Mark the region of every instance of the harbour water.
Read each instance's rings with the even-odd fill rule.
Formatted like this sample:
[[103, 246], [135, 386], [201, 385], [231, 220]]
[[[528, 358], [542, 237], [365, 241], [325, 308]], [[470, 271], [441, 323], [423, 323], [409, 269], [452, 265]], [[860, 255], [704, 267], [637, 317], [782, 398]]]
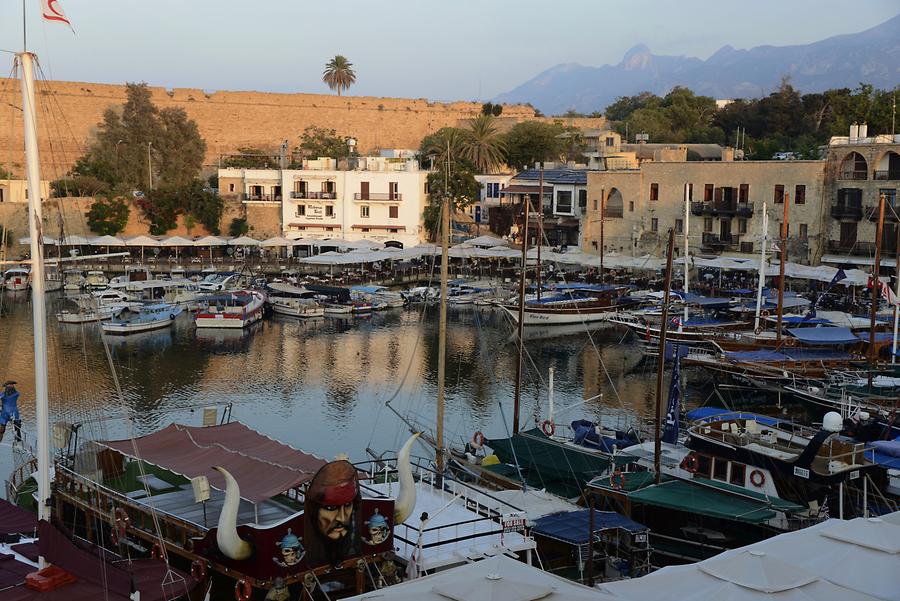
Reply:
[[[50, 395], [52, 420], [84, 424], [79, 435], [84, 439], [120, 438], [152, 432], [174, 421], [200, 425], [203, 407], [233, 405], [231, 417], [296, 447], [330, 458], [341, 452], [363, 461], [367, 447], [379, 452], [396, 449], [408, 433], [400, 418], [385, 406], [388, 399], [399, 414], [433, 428], [437, 377], [437, 307], [414, 306], [375, 313], [367, 317], [297, 319], [276, 317], [243, 331], [197, 331], [187, 314], [178, 317], [172, 328], [124, 337], [106, 336], [109, 360], [98, 324], [60, 325], [51, 314], [62, 306], [62, 296], [54, 295], [49, 302]], [[548, 412], [548, 371], [554, 367], [556, 422], [566, 422], [584, 417], [618, 425], [653, 412], [656, 366], [643, 364], [638, 346], [622, 340], [624, 331], [597, 324], [590, 329], [562, 327], [526, 330], [521, 423], [528, 428]], [[517, 352], [513, 325], [500, 309], [466, 306], [449, 310], [446, 409], [447, 437], [458, 444], [480, 429], [489, 437], [506, 435], [511, 423]], [[27, 294], [4, 293], [0, 332], [5, 346], [1, 377], [17, 380], [24, 428], [34, 432], [32, 312]], [[10, 453], [1, 453], [3, 473], [9, 473]], [[122, 393], [117, 393], [109, 358]]]

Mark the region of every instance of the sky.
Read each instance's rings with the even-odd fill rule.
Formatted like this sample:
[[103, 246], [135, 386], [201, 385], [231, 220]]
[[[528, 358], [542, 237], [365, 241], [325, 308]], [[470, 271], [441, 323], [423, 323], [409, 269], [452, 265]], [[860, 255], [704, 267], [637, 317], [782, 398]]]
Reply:
[[[688, 55], [705, 59], [725, 44], [744, 49], [755, 46], [804, 44], [835, 35], [866, 30], [900, 13], [899, 0], [860, 0], [856, 4], [830, 0], [634, 0], [624, 3], [607, 0], [413, 0], [405, 3], [350, 0], [57, 0], [74, 25], [75, 36], [64, 25], [40, 20], [38, 0], [26, 0], [29, 48], [37, 53], [49, 79], [110, 83], [145, 81], [152, 85], [220, 90], [328, 93], [321, 77], [325, 63], [336, 54], [344, 54], [354, 65], [358, 79], [349, 94], [443, 100], [487, 100], [562, 62], [596, 66], [620, 61], [629, 48], [643, 42], [656, 54]], [[22, 48], [22, 1], [0, 0], [0, 49], [16, 51]]]

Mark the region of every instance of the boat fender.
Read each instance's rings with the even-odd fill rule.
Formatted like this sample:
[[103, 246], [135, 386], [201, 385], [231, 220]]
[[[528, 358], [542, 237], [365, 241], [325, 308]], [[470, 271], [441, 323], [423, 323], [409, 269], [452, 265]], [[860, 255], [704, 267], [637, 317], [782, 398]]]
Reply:
[[785, 344], [788, 346], [795, 346], [796, 342], [796, 338], [791, 337], [784, 339]]
[[760, 470], [756, 469], [751, 472], [749, 478], [752, 485], [758, 488], [762, 488], [766, 481], [765, 474]]
[[119, 535], [124, 535], [130, 523], [130, 519], [126, 511], [121, 507], [117, 507], [114, 513], [115, 519], [115, 529]]
[[548, 420], [544, 420], [540, 426], [542, 431], [546, 436], [550, 437], [554, 435], [555, 431], [555, 425], [552, 421]]
[[472, 446], [477, 450], [482, 448], [484, 444], [485, 440], [485, 435], [480, 431], [476, 431], [473, 435], [471, 441]]
[[683, 460], [681, 464], [681, 468], [688, 472], [692, 473], [696, 473], [698, 469], [698, 461], [697, 457], [693, 454], [688, 454]]
[[205, 562], [198, 560], [194, 560], [191, 564], [191, 570], [190, 572], [193, 579], [198, 582], [201, 582], [206, 580], [208, 572], [207, 564]]
[[159, 543], [154, 543], [151, 548], [150, 555], [152, 559], [163, 559], [164, 557], [162, 548]]
[[762, 328], [760, 327], [756, 327], [754, 331], [755, 335], [760, 335], [762, 330]]
[[246, 579], [241, 579], [236, 582], [234, 592], [236, 601], [248, 601], [251, 599], [252, 591], [252, 586]]
[[175, 316], [174, 312], [173, 314], [170, 314], [169, 318], [171, 319], [169, 320], [174, 320], [176, 316]]
[[613, 490], [623, 490], [625, 483], [625, 475], [618, 466], [610, 476], [609, 481], [610, 485]]
[[764, 318], [768, 317], [770, 316], [770, 312], [768, 310], [764, 310], [761, 312], [761, 316]]

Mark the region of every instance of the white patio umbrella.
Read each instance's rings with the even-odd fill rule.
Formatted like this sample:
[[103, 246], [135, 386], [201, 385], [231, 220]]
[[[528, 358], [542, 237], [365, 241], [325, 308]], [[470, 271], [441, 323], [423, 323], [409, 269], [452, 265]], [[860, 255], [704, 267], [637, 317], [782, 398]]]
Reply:
[[465, 243], [471, 246], [485, 247], [506, 246], [508, 245], [506, 241], [497, 237], [484, 235], [465, 241]]
[[286, 249], [291, 248], [293, 244], [293, 241], [283, 237], [276, 236], [276, 237], [269, 238], [260, 242], [259, 245], [265, 248], [274, 248], [283, 247]]
[[144, 247], [159, 247], [160, 245], [159, 240], [145, 235], [140, 235], [127, 239], [125, 242], [126, 246], [139, 246], [141, 249], [141, 262], [144, 263]]
[[61, 244], [66, 246], [83, 245], [90, 245], [92, 241], [88, 238], [83, 236], [77, 235], [66, 236], [62, 241]]
[[[43, 241], [44, 245], [53, 245], [57, 244], [57, 240], [55, 238], [48, 236], [43, 236]], [[24, 237], [19, 239], [19, 245], [30, 245], [30, 237]]]
[[229, 243], [226, 239], [216, 236], [209, 235], [194, 241], [194, 246], [200, 247], [205, 246], [209, 246], [210, 256], [210, 261], [212, 264], [213, 256], [213, 246], [224, 246]]
[[176, 262], [178, 258], [178, 251], [179, 247], [190, 247], [194, 246], [194, 240], [179, 236], [171, 236], [173, 237], [166, 238], [160, 241], [160, 246], [165, 247], [175, 247]]
[[109, 253], [109, 246], [124, 246], [125, 242], [123, 238], [108, 235], [96, 237], [91, 239], [90, 244], [93, 246], [106, 246], [106, 252]]
[[358, 250], [375, 249], [381, 249], [385, 246], [383, 244], [378, 242], [364, 239], [353, 241], [347, 243], [347, 248]]
[[229, 244], [235, 246], [260, 246], [260, 241], [251, 237], [247, 236], [241, 236], [239, 237], [233, 238], [228, 241]]

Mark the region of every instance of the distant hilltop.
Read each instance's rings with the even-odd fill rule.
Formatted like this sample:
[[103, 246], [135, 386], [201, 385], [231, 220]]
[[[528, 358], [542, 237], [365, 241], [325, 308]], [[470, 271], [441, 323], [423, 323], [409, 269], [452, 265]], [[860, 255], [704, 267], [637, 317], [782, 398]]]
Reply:
[[[312, 125], [336, 130], [338, 134], [356, 136], [360, 151], [386, 148], [418, 148], [422, 137], [445, 126], [454, 126], [481, 113], [482, 104], [470, 102], [431, 102], [425, 99], [382, 98], [377, 97], [271, 93], [247, 91], [205, 91], [200, 89], [151, 87], [153, 102], [160, 107], [181, 107], [196, 122], [207, 144], [206, 164], [214, 165], [220, 155], [233, 152], [242, 145], [275, 150], [283, 139], [297, 145], [303, 129]], [[53, 98], [52, 102], [38, 102], [40, 107], [53, 106], [52, 120], [40, 115], [42, 125], [39, 132], [44, 179], [55, 179], [62, 176], [82, 153], [107, 107], [125, 103], [125, 85], [53, 81], [37, 85], [40, 95]], [[15, 173], [21, 173], [23, 138], [18, 86], [6, 86], [0, 93], [0, 122], [15, 125], [0, 129], [0, 163], [7, 164]], [[535, 110], [529, 106], [513, 104], [503, 107], [502, 120], [520, 121], [535, 117]], [[62, 140], [52, 140], [52, 149], [45, 135], [52, 123], [51, 131], [60, 132]]]
[[643, 43], [629, 50], [619, 64], [592, 67], [571, 63], [554, 66], [512, 90], [496, 97], [498, 102], [519, 103], [529, 102], [546, 114], [562, 114], [570, 109], [584, 113], [601, 112], [618, 97], [634, 95], [646, 90], [662, 96], [677, 85], [688, 87], [696, 93], [722, 99], [761, 97], [774, 91], [784, 76], [789, 76], [793, 87], [805, 93], [835, 88], [855, 88], [862, 82], [884, 89], [891, 89], [900, 84], [900, 15], [873, 28], [858, 33], [836, 36], [806, 45], [786, 46], [761, 46], [741, 51], [726, 45], [705, 61], [694, 57], [654, 55]]

